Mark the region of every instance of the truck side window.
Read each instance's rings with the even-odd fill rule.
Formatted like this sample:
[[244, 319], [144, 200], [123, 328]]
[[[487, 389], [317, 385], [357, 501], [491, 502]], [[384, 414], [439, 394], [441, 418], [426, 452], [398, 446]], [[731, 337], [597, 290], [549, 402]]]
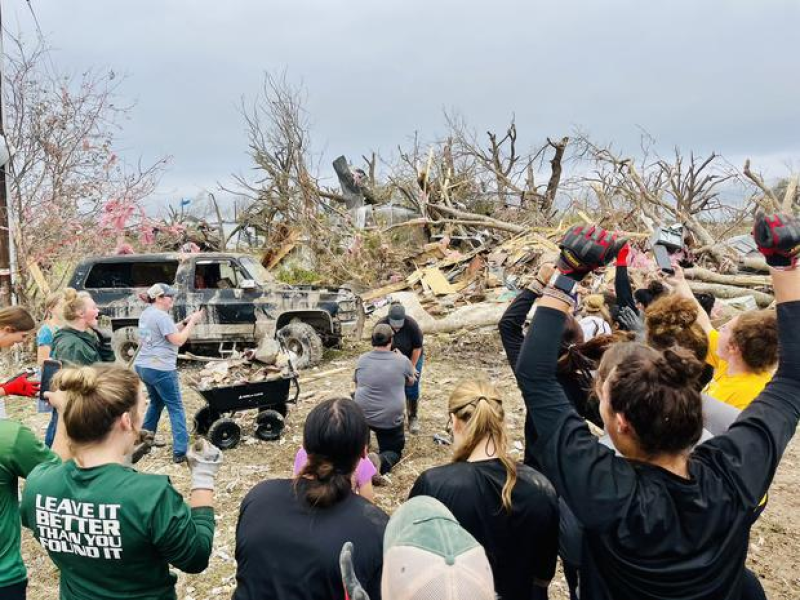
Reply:
[[203, 289], [234, 289], [240, 287], [241, 282], [247, 277], [238, 265], [230, 261], [221, 261], [217, 262], [199, 263], [195, 265], [194, 289], [198, 290]]

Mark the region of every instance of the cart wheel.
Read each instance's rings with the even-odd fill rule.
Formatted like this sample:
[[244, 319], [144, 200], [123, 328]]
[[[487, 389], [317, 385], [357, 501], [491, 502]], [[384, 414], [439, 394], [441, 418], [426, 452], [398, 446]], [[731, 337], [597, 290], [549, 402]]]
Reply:
[[210, 442], [222, 450], [227, 450], [235, 447], [239, 443], [241, 436], [241, 429], [231, 418], [220, 418], [213, 423], [208, 431], [208, 438]]
[[199, 435], [206, 435], [208, 432], [211, 426], [221, 415], [216, 411], [212, 410], [209, 406], [205, 406], [197, 411], [194, 416], [194, 424], [193, 433]]
[[256, 420], [257, 426], [255, 430], [256, 437], [264, 441], [273, 441], [279, 439], [283, 430], [285, 425], [283, 416], [278, 411], [269, 409], [261, 412], [257, 416]]

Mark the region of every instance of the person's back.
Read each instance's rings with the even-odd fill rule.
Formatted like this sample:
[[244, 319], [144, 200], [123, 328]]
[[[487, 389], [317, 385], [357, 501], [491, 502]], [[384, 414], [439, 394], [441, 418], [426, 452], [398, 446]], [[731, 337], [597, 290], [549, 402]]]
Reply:
[[368, 501], [352, 493], [338, 504], [322, 509], [316, 509], [302, 500], [302, 495], [295, 492], [293, 480], [282, 479], [262, 482], [250, 491], [242, 502], [236, 538], [237, 584], [234, 600], [251, 600], [267, 598], [323, 600], [344, 598], [337, 556], [345, 541], [352, 541], [359, 549], [354, 563], [360, 581], [369, 589], [378, 590], [382, 563], [382, 539], [388, 516]]
[[60, 464], [43, 463], [31, 472], [21, 500], [22, 525], [30, 529], [60, 571], [60, 597], [64, 600], [99, 600], [124, 598], [128, 600], [171, 600], [176, 598], [174, 586], [177, 578], [169, 569], [170, 564], [186, 572], [197, 573], [206, 568], [211, 552], [214, 532], [213, 479], [221, 461], [220, 451], [204, 441], [197, 442], [189, 457], [191, 470], [191, 508], [171, 485], [167, 476], [140, 473], [126, 465], [141, 427], [145, 403], [140, 381], [133, 372], [119, 367], [96, 366], [62, 369], [53, 379], [52, 388], [60, 391], [48, 398], [64, 419], [59, 435], [67, 434], [75, 459]]
[[363, 412], [352, 399], [344, 397], [334, 397], [323, 401], [311, 410], [304, 426], [303, 443], [308, 459], [296, 478], [265, 481], [254, 487], [242, 501], [236, 533], [237, 588], [233, 600], [254, 600], [264, 598], [278, 598], [282, 600], [344, 600], [344, 592], [339, 567], [339, 555], [344, 542], [351, 541], [360, 548], [354, 563], [356, 573], [372, 600], [380, 600], [380, 583], [382, 568], [382, 540], [388, 517], [384, 512], [353, 492], [352, 475], [360, 459], [366, 455], [369, 431]]
[[[187, 572], [200, 572], [206, 567], [214, 528], [212, 508], [189, 509], [165, 475], [145, 474], [116, 463], [85, 469], [78, 467], [73, 460], [62, 464], [43, 464], [29, 476], [21, 508], [24, 525], [33, 529], [38, 540], [61, 572], [61, 598], [175, 598], [174, 586], [177, 578], [169, 569], [170, 563]], [[194, 543], [195, 531], [204, 528], [205, 548]], [[168, 538], [181, 528], [186, 534]]]
[[512, 493], [510, 513], [503, 507], [501, 493], [507, 477], [505, 467], [498, 459], [476, 462], [458, 462], [433, 468], [424, 472], [412, 487], [410, 497], [422, 495], [433, 497], [440, 501], [452, 512], [459, 522], [484, 548], [493, 570], [497, 594], [502, 600], [529, 599], [535, 580], [546, 582], [552, 578], [555, 568], [558, 543], [559, 513], [556, 493], [549, 481], [534, 469], [521, 464], [517, 465], [517, 480]]
[[395, 352], [383, 350], [372, 350], [362, 355], [358, 360], [354, 377], [357, 386], [354, 399], [364, 412], [368, 424], [373, 427], [390, 428], [403, 424], [403, 415], [405, 407], [405, 389], [407, 378], [413, 374], [413, 368], [407, 358]]

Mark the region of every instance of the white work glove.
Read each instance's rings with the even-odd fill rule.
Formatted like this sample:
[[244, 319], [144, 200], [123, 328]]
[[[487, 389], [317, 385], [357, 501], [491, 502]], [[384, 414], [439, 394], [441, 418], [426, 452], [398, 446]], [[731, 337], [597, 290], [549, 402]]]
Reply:
[[222, 463], [222, 452], [216, 447], [205, 439], [200, 438], [196, 441], [191, 449], [187, 453], [187, 461], [191, 470], [192, 479], [191, 486], [192, 491], [200, 489], [209, 490], [214, 490], [214, 482], [216, 474]]

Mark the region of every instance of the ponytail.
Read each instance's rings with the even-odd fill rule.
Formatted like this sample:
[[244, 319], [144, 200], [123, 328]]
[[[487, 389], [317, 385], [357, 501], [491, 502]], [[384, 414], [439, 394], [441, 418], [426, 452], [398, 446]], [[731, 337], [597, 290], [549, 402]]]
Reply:
[[494, 454], [502, 463], [506, 471], [506, 481], [502, 490], [502, 505], [509, 514], [512, 508], [512, 492], [517, 480], [516, 464], [507, 453], [507, 440], [501, 394], [495, 386], [485, 381], [468, 380], [458, 384], [451, 394], [448, 406], [449, 412], [464, 424], [464, 440], [454, 449], [453, 462], [466, 462], [480, 442], [486, 439], [487, 455], [490, 443]]
[[332, 397], [314, 407], [307, 417], [304, 427], [303, 445], [308, 456], [308, 461], [295, 480], [295, 491], [310, 505], [317, 508], [326, 508], [334, 505], [348, 496], [352, 489], [352, 475], [358, 464], [369, 441], [369, 429], [361, 409], [350, 397]]

